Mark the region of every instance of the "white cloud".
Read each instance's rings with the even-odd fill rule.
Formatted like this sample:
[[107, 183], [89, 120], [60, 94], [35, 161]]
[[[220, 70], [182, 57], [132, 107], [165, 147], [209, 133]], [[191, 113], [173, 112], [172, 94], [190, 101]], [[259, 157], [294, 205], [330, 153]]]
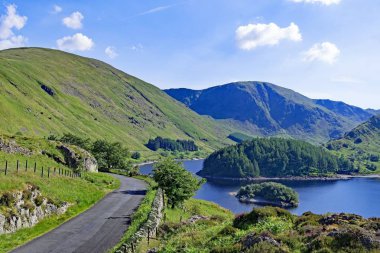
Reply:
[[7, 12], [6, 14], [0, 17], [0, 50], [11, 48], [26, 46], [25, 45], [28, 39], [21, 35], [14, 35], [14, 29], [18, 30], [22, 29], [25, 25], [27, 21], [27, 16], [21, 16], [17, 14], [17, 6], [13, 4], [6, 6]]
[[110, 58], [113, 59], [117, 57], [118, 55], [115, 48], [110, 46], [108, 46], [105, 50], [106, 55]]
[[23, 47], [26, 45], [27, 40], [28, 39], [20, 35], [17, 36], [12, 36], [8, 39], [0, 40], [0, 50], [6, 49], [10, 48]]
[[307, 61], [316, 61], [316, 60], [332, 64], [335, 62], [340, 54], [340, 50], [339, 49], [335, 44], [328, 42], [324, 42], [322, 43], [318, 43], [313, 45], [308, 51], [304, 53], [304, 60]]
[[271, 46], [279, 44], [281, 40], [300, 41], [302, 40], [302, 36], [299, 28], [296, 24], [292, 23], [287, 27], [281, 28], [277, 24], [273, 23], [265, 24], [257, 23], [259, 24], [249, 24], [245, 26], [241, 26], [237, 28], [236, 32], [236, 38], [239, 48], [246, 50], [252, 50], [260, 46]]
[[6, 39], [14, 35], [13, 30], [14, 29], [20, 30], [21, 29], [25, 26], [27, 20], [27, 16], [19, 16], [17, 13], [17, 6], [13, 4], [7, 6], [7, 13], [6, 15], [2, 15], [0, 19], [1, 24], [0, 25], [0, 39]]
[[77, 11], [78, 12], [73, 12], [70, 16], [63, 18], [62, 23], [66, 26], [73, 29], [78, 29], [82, 28], [82, 21], [84, 18], [84, 17], [81, 13]]
[[334, 4], [338, 4], [342, 1], [340, 0], [289, 0], [296, 3], [303, 3], [301, 2], [305, 3], [318, 4], [326, 5], [328, 6]]
[[54, 5], [53, 8], [52, 13], [55, 14], [62, 12], [62, 10], [63, 10], [61, 6], [57, 5]]
[[91, 38], [90, 38], [86, 36], [81, 33], [76, 33], [75, 35], [71, 36], [67, 36], [60, 39], [56, 41], [58, 49], [68, 51], [83, 51], [90, 50], [94, 45], [94, 43]]

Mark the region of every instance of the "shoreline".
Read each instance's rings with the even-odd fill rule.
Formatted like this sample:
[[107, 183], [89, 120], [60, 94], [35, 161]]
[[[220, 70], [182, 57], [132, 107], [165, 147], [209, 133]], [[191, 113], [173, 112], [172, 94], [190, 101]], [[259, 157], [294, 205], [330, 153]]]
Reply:
[[[272, 178], [268, 177], [246, 178], [236, 178], [222, 177], [204, 176], [200, 176], [207, 179], [208, 180], [220, 180], [229, 181], [250, 182], [271, 181], [331, 181], [344, 180], [348, 180], [356, 178], [369, 178], [373, 179], [378, 178], [380, 179], [380, 175], [378, 174], [375, 174], [371, 175], [336, 175], [332, 177], [302, 177], [298, 176], [290, 177], [276, 177]], [[198, 172], [197, 175], [199, 175]]]

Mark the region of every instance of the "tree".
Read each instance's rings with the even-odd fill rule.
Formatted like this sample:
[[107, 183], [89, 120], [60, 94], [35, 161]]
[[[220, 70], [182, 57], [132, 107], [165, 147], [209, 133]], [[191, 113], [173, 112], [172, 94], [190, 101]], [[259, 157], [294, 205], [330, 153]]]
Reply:
[[94, 142], [92, 149], [92, 153], [97, 160], [98, 164], [100, 170], [104, 171], [108, 171], [113, 168], [119, 169], [126, 170], [130, 169], [130, 165], [127, 160], [127, 158], [129, 155], [128, 149], [124, 148], [120, 142], [111, 143], [107, 141], [103, 140], [98, 140]]
[[192, 174], [182, 167], [181, 163], [169, 158], [166, 158], [155, 164], [153, 172], [153, 179], [157, 182], [159, 187], [164, 190], [168, 200], [168, 204], [173, 208], [181, 204], [186, 200], [192, 197], [204, 182], [204, 179], [200, 180], [193, 176]]
[[140, 153], [136, 151], [137, 152], [133, 152], [131, 156], [131, 158], [137, 160], [141, 158], [141, 154]]

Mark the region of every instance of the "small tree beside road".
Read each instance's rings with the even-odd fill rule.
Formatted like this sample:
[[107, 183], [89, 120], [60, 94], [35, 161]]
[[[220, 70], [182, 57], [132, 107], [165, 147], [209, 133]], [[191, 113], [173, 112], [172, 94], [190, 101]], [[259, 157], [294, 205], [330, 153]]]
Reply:
[[192, 197], [195, 193], [205, 181], [205, 179], [199, 180], [189, 172], [183, 168], [180, 162], [177, 162], [170, 158], [166, 158], [155, 164], [153, 172], [154, 172], [153, 177], [156, 182], [157, 182], [159, 187], [164, 190], [166, 197], [167, 195], [168, 205], [172, 208], [181, 205], [184, 201]]

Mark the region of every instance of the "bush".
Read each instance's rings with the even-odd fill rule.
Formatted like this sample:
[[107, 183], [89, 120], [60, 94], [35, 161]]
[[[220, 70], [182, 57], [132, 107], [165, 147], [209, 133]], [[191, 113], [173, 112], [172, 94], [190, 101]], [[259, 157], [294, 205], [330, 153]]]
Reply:
[[137, 160], [141, 158], [141, 154], [138, 152], [133, 152], [131, 156], [131, 158]]
[[250, 213], [241, 215], [235, 218], [233, 224], [234, 228], [235, 227], [243, 229], [246, 229], [252, 225], [256, 224], [260, 221], [266, 220], [267, 219], [271, 217], [278, 217], [291, 221], [293, 220], [293, 215], [289, 212], [283, 209], [276, 207], [265, 207], [261, 208], [257, 208], [253, 209]]

